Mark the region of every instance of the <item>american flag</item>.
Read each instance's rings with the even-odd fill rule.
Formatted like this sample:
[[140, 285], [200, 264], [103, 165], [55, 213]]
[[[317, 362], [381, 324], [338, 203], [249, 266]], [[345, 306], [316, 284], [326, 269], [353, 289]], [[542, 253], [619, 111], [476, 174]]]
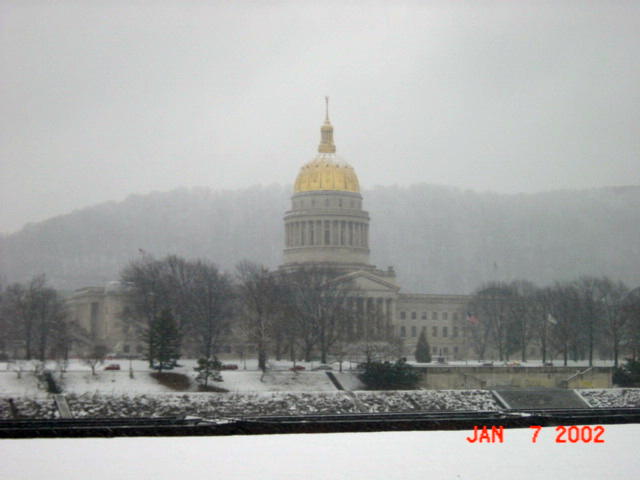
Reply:
[[467, 319], [471, 324], [476, 325], [479, 323], [479, 319], [474, 315], [470, 312], [467, 312]]

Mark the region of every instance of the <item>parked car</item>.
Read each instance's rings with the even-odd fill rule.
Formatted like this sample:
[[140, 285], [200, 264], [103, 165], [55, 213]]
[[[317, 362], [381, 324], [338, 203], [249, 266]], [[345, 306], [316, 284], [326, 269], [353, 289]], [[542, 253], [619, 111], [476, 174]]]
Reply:
[[292, 371], [302, 371], [307, 369], [303, 366], [301, 365], [297, 365], [295, 366], [290, 368], [289, 370]]
[[221, 366], [221, 370], [236, 370], [238, 369], [238, 365], [236, 364], [224, 364]]
[[106, 370], [121, 370], [120, 365], [118, 364], [109, 364], [103, 369]]

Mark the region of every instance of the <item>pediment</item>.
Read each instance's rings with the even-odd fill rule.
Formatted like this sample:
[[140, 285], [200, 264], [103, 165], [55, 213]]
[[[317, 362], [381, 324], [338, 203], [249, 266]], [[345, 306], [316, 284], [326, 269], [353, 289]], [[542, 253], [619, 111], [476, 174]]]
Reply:
[[354, 285], [358, 290], [362, 290], [364, 292], [369, 292], [373, 291], [378, 292], [386, 292], [396, 294], [401, 289], [396, 284], [384, 278], [367, 271], [362, 270], [349, 273], [338, 278], [334, 281], [353, 281]]

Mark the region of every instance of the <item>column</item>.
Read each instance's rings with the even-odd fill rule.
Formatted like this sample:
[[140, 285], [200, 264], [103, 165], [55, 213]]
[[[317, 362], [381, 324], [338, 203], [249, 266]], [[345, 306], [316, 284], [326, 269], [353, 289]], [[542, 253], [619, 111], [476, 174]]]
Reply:
[[357, 322], [357, 328], [356, 330], [358, 338], [364, 338], [364, 299], [359, 296], [356, 300]]

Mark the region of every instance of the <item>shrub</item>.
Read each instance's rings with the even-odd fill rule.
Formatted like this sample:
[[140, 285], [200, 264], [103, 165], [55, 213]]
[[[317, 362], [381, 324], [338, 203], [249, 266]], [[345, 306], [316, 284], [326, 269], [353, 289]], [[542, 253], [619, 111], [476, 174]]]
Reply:
[[628, 387], [640, 386], [640, 361], [631, 359], [627, 359], [626, 364], [614, 370], [613, 379], [613, 383], [619, 386]]
[[359, 365], [364, 370], [359, 376], [359, 378], [369, 390], [414, 389], [420, 378], [420, 373], [414, 368], [409, 365], [403, 360], [399, 360], [394, 363], [386, 362], [369, 362]]
[[160, 384], [169, 388], [176, 391], [185, 391], [189, 389], [191, 385], [191, 380], [187, 375], [179, 373], [171, 372], [155, 372], [150, 374], [151, 377], [157, 380]]
[[62, 390], [55, 380], [51, 371], [47, 370], [43, 372], [42, 376], [47, 388], [47, 392], [51, 394], [58, 394], [62, 393]]

